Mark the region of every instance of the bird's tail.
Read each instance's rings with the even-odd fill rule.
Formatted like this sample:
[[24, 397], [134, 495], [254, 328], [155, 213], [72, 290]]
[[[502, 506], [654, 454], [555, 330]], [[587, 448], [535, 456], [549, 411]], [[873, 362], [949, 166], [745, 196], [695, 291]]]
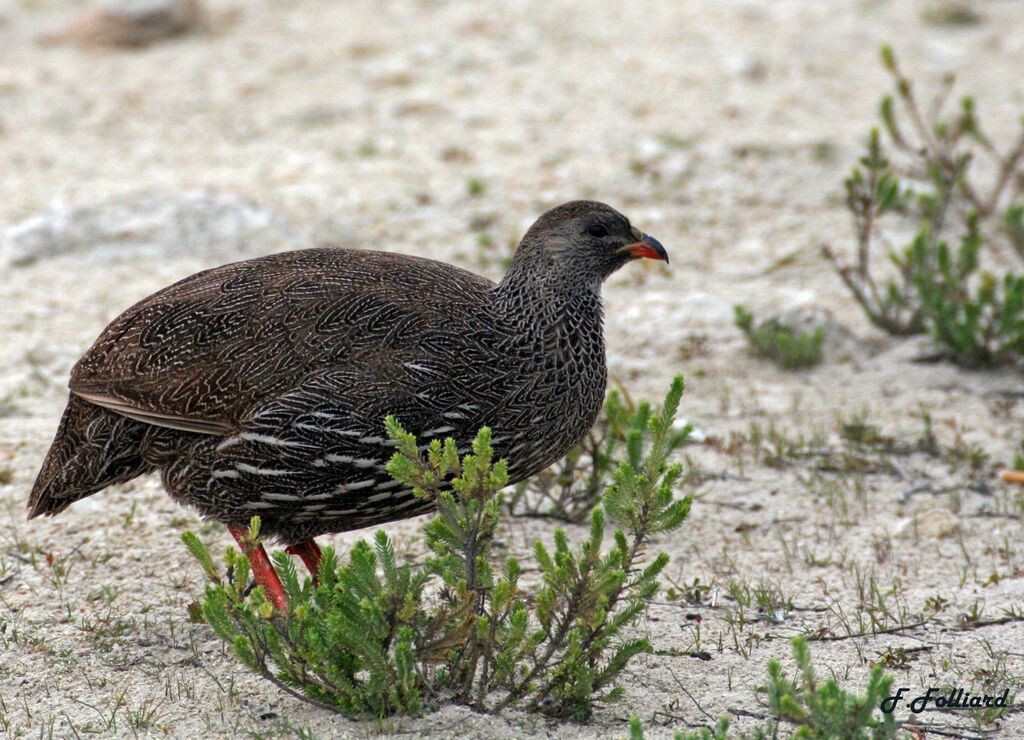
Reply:
[[153, 469], [153, 465], [143, 459], [140, 453], [146, 425], [91, 403], [71, 394], [53, 442], [35, 482], [28, 502], [29, 518], [59, 513], [72, 503], [114, 484], [125, 482]]

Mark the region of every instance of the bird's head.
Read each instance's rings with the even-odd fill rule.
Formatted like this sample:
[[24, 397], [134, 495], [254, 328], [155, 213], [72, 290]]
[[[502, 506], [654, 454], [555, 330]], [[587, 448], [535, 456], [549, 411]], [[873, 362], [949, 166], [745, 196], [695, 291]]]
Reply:
[[563, 275], [589, 285], [598, 285], [613, 272], [628, 262], [642, 257], [669, 262], [668, 255], [660, 242], [631, 225], [628, 219], [610, 206], [595, 201], [573, 201], [558, 206], [541, 215], [525, 234], [514, 256], [510, 273], [515, 269], [529, 266], [536, 270]]

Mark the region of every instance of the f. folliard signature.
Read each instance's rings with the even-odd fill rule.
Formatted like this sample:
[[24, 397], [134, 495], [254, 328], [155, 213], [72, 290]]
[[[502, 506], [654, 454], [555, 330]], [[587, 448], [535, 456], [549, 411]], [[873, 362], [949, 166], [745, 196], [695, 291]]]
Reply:
[[1008, 699], [1009, 689], [1004, 690], [1003, 694], [996, 696], [985, 694], [973, 694], [961, 688], [954, 688], [947, 692], [937, 688], [929, 688], [926, 692], [911, 699], [905, 696], [911, 689], [903, 687], [897, 690], [896, 694], [889, 696], [881, 702], [880, 707], [883, 713], [889, 714], [894, 711], [908, 698], [907, 705], [911, 713], [919, 713], [925, 711], [930, 705], [936, 709], [953, 710], [970, 709], [990, 707], [1006, 707]]

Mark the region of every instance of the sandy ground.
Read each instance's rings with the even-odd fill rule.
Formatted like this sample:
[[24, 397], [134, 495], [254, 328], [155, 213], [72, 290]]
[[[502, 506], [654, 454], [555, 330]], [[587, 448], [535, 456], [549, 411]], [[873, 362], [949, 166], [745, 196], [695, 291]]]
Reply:
[[[1024, 623], [1000, 619], [1024, 612], [1022, 505], [991, 473], [1021, 448], [1021, 377], [1009, 371], [984, 373], [913, 361], [922, 344], [893, 341], [872, 331], [817, 251], [821, 241], [849, 251], [853, 236], [842, 200], [842, 180], [858, 154], [888, 81], [877, 59], [880, 44], [893, 43], [906, 71], [926, 86], [955, 71], [960, 90], [973, 92], [994, 139], [1008, 141], [1024, 106], [1024, 2], [979, 2], [977, 24], [934, 23], [936, 3], [902, 0], [595, 3], [569, 0], [487, 3], [396, 0], [210, 2], [211, 32], [131, 52], [41, 45], [38, 37], [65, 25], [86, 3], [14, 0], [0, 6], [0, 235], [33, 217], [151, 194], [174, 200], [199, 190], [239, 195], [288, 224], [277, 236], [207, 249], [94, 250], [78, 244], [27, 265], [0, 265], [0, 728], [10, 736], [332, 737], [395, 734], [447, 737], [622, 737], [632, 714], [657, 738], [728, 714], [736, 728], [752, 728], [768, 715], [756, 692], [771, 657], [792, 668], [788, 637], [807, 631], [844, 639], [811, 642], [821, 672], [856, 690], [879, 660], [913, 693], [945, 685], [1018, 694], [1024, 672]], [[494, 277], [525, 227], [545, 208], [581, 196], [608, 201], [668, 247], [672, 267], [630, 265], [606, 284], [609, 369], [634, 397], [660, 398], [675, 372], [688, 378], [683, 410], [708, 440], [686, 450], [700, 469], [727, 474], [689, 487], [699, 498], [681, 533], [656, 543], [673, 557], [668, 573], [677, 584], [714, 586], [700, 604], [662, 598], [640, 628], [663, 654], [641, 657], [627, 670], [625, 699], [599, 708], [587, 726], [559, 725], [519, 713], [484, 717], [457, 707], [375, 728], [311, 708], [242, 671], [206, 626], [189, 624], [185, 606], [201, 592], [204, 577], [179, 540], [181, 528], [195, 529], [219, 553], [230, 536], [173, 505], [154, 479], [141, 479], [81, 502], [56, 520], [25, 522], [24, 502], [64, 404], [68, 369], [109, 320], [136, 300], [197, 269], [257, 252], [315, 242], [395, 250], [448, 260]], [[911, 442], [921, 434], [925, 408], [945, 454], [896, 456], [895, 467], [838, 475], [814, 471], [813, 461], [771, 462], [727, 441], [758, 423], [841, 449], [840, 426], [861, 413], [885, 435]], [[759, 311], [802, 303], [828, 309], [853, 338], [818, 369], [790, 374], [750, 357], [731, 316], [737, 301]], [[926, 712], [914, 720], [943, 737], [1024, 737], [1020, 700], [995, 723], [964, 712]], [[542, 521], [515, 521], [503, 535], [514, 553], [551, 530]], [[781, 608], [745, 608], [729, 586], [758, 590]], [[416, 558], [415, 520], [388, 527]], [[954, 459], [985, 454], [977, 470]], [[338, 548], [355, 542], [354, 534], [327, 538]], [[966, 614], [985, 625], [960, 630]]]

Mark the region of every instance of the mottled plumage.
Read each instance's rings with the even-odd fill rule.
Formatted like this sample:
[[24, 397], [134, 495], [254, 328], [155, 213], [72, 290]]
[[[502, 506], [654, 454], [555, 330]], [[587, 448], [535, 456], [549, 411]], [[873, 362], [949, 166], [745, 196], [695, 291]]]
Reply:
[[234, 263], [195, 274], [141, 301], [112, 322], [71, 371], [70, 400], [29, 499], [30, 516], [58, 513], [75, 500], [157, 469], [171, 497], [237, 529], [259, 514], [265, 534], [294, 545], [323, 533], [349, 530], [424, 513], [433, 507], [390, 478], [384, 468], [393, 450], [384, 433], [383, 418], [391, 413], [423, 442], [452, 435], [464, 451], [481, 426], [491, 426], [496, 456], [508, 458], [511, 481], [523, 480], [554, 462], [586, 434], [601, 407], [606, 383], [600, 284], [614, 270], [635, 257], [667, 258], [661, 244], [635, 230], [621, 214], [600, 203], [573, 201], [545, 213], [525, 235], [501, 284], [433, 260], [381, 252], [315, 248]]

